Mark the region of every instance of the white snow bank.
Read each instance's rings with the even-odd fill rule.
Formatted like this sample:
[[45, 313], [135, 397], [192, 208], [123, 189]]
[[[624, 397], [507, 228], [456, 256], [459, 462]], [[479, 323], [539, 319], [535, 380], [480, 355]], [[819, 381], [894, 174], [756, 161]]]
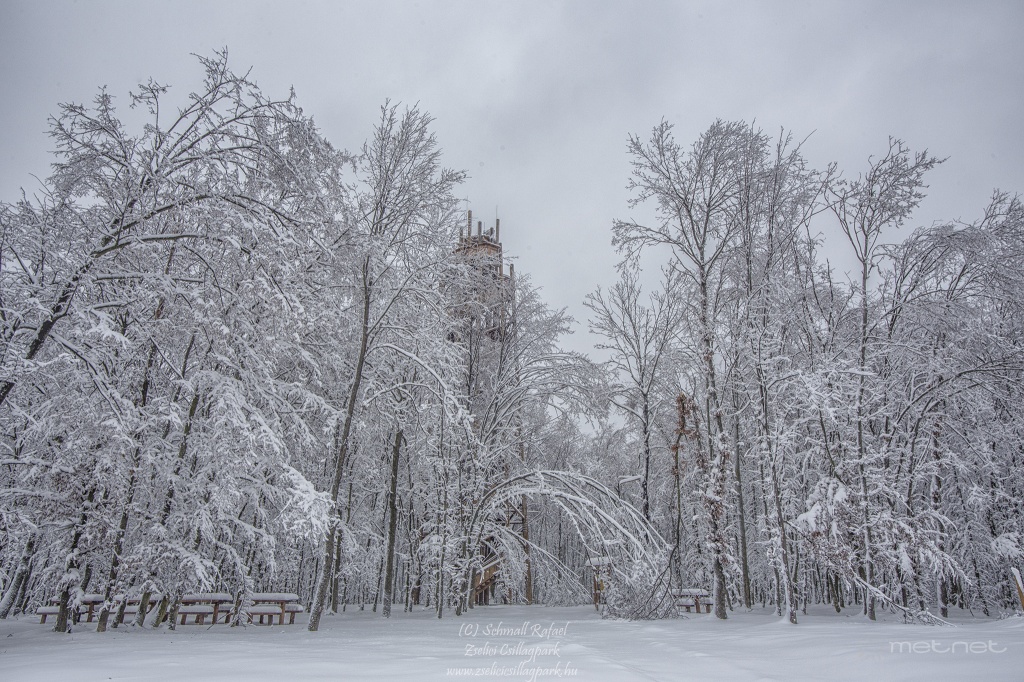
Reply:
[[839, 615], [826, 609], [813, 610], [797, 627], [781, 621], [772, 612], [734, 613], [724, 623], [707, 614], [678, 620], [644, 622], [602, 621], [591, 607], [561, 608], [480, 606], [464, 617], [438, 620], [432, 612], [395, 613], [389, 621], [367, 610], [323, 617], [321, 631], [310, 634], [304, 625], [234, 628], [223, 625], [179, 625], [176, 632], [123, 627], [100, 635], [84, 624], [69, 635], [57, 635], [31, 615], [0, 622], [0, 678], [20, 682], [62, 679], [73, 669], [75, 680], [215, 680], [225, 682], [260, 680], [499, 680], [560, 679], [605, 682], [700, 680], [857, 680], [886, 681], [979, 679], [989, 682], [1024, 680], [1024, 620], [973, 619], [969, 614], [952, 614], [958, 628], [905, 625], [890, 615], [888, 622], [870, 623], [852, 609]]

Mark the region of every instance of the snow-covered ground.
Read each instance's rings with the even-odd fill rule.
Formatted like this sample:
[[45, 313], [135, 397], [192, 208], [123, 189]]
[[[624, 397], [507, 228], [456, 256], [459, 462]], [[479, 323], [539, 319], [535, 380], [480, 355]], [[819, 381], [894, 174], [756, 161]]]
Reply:
[[974, 619], [968, 614], [954, 614], [955, 628], [902, 624], [893, 615], [875, 624], [852, 612], [837, 615], [825, 609], [810, 612], [797, 627], [781, 621], [770, 612], [733, 613], [725, 623], [707, 615], [667, 621], [635, 622], [601, 620], [590, 607], [563, 608], [490, 606], [474, 609], [466, 617], [437, 620], [431, 612], [397, 613], [388, 621], [367, 609], [324, 618], [319, 633], [309, 633], [303, 625], [237, 628], [185, 625], [175, 632], [123, 628], [100, 635], [84, 624], [69, 635], [58, 635], [29, 616], [0, 622], [0, 680], [16, 682], [43, 680], [215, 680], [222, 682], [269, 680], [546, 680], [560, 679], [608, 682], [664, 680], [867, 680], [875, 682], [902, 680], [974, 680], [988, 682], [1024, 680], [1024, 618]]

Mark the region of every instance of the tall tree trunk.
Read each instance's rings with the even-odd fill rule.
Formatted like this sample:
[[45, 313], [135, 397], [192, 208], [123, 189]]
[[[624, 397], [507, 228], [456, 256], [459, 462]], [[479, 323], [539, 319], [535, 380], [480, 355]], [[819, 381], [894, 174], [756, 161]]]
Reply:
[[95, 498], [96, 488], [92, 487], [86, 497], [86, 503], [83, 508], [73, 534], [68, 556], [68, 562], [66, 566], [59, 598], [59, 610], [53, 632], [70, 632], [69, 622], [72, 606], [71, 602], [72, 586], [79, 590], [82, 578], [78, 573], [79, 566], [77, 556], [77, 551], [87, 520], [87, 510], [91, 508]]
[[160, 516], [160, 524], [165, 526], [172, 510], [175, 493], [175, 481], [179, 477], [188, 449], [187, 444], [192, 428], [194, 419], [200, 400], [200, 392], [197, 388], [189, 405], [187, 417], [184, 425], [172, 477], [164, 497], [164, 502]]
[[774, 462], [770, 462], [770, 467], [772, 474], [773, 495], [776, 518], [775, 528], [780, 546], [780, 557], [778, 573], [782, 576], [783, 582], [782, 587], [786, 604], [788, 620], [793, 624], [797, 624], [797, 606], [794, 588], [794, 581], [789, 571], [790, 562], [789, 555], [788, 539], [785, 530], [781, 498], [781, 491]]
[[127, 492], [113, 543], [111, 562], [104, 591], [104, 601], [99, 614], [96, 631], [101, 633], [106, 631], [110, 612], [111, 600], [113, 589], [117, 581], [125, 536], [129, 518], [129, 510], [133, 502], [136, 485], [136, 468], [134, 465], [130, 473]]
[[[857, 444], [862, 494], [862, 503], [865, 547], [864, 559], [865, 578], [869, 585], [874, 585], [874, 570], [872, 553], [873, 541], [870, 520], [870, 509], [865, 464], [867, 453], [865, 438], [865, 427], [866, 415], [865, 406], [868, 336], [869, 332], [868, 299], [867, 287], [872, 263], [865, 257], [869, 252], [869, 238], [865, 231], [863, 247], [865, 258], [862, 263], [861, 318], [859, 360], [858, 387], [856, 411], [857, 415]], [[872, 593], [865, 591], [866, 614], [871, 621], [876, 620], [875, 607], [875, 599]]]
[[437, 572], [436, 585], [436, 609], [438, 619], [442, 619], [444, 610], [443, 601], [444, 595], [445, 569], [444, 571], [445, 564], [448, 534], [448, 528], [447, 524], [449, 507], [448, 490], [446, 484], [444, 490], [442, 509], [438, 519], [438, 522], [442, 529], [442, 535], [441, 550]]
[[[683, 525], [682, 504], [682, 467], [680, 457], [680, 451], [684, 437], [692, 439], [696, 437], [695, 431], [689, 428], [687, 422], [688, 418], [693, 412], [692, 401], [684, 393], [679, 393], [676, 398], [677, 418], [677, 425], [675, 433], [675, 439], [671, 449], [673, 456], [673, 474], [675, 490], [675, 508], [672, 558], [675, 563], [675, 568], [677, 583], [680, 588], [684, 583], [682, 576], [682, 529]], [[561, 532], [561, 522], [559, 522], [559, 532]], [[695, 543], [699, 551], [699, 543]]]
[[337, 613], [339, 607], [341, 575], [339, 569], [341, 562], [341, 543], [336, 543], [334, 561], [334, 566], [331, 602], [331, 613]]
[[709, 477], [706, 501], [709, 505], [709, 516], [713, 555], [715, 616], [720, 619], [727, 619], [726, 604], [727, 598], [724, 565], [727, 544], [723, 535], [725, 518], [725, 502], [724, 489], [728, 454], [723, 446], [726, 435], [717, 385], [717, 372], [714, 361], [713, 331], [711, 326], [708, 275], [704, 267], [699, 267], [700, 298], [700, 318], [702, 341], [702, 350], [707, 394], [705, 402], [709, 424], [708, 437], [708, 469]]
[[387, 551], [384, 582], [383, 607], [382, 615], [386, 618], [390, 618], [393, 598], [394, 572], [394, 555], [397, 526], [397, 484], [399, 467], [400, 450], [404, 432], [399, 428], [396, 433], [392, 453], [392, 464], [388, 506], [388, 513], [389, 517], [387, 539]]
[[530, 557], [529, 521], [527, 499], [524, 494], [520, 500], [522, 520], [523, 525], [522, 530], [522, 534], [524, 542], [525, 562], [525, 598], [527, 604], [534, 604], [534, 589], [532, 567], [532, 563]]
[[6, 619], [14, 606], [17, 596], [21, 591], [29, 573], [29, 568], [34, 551], [36, 538], [34, 533], [29, 535], [17, 567], [6, 592], [0, 602], [0, 619]]
[[[932, 508], [937, 518], [940, 517], [942, 497], [941, 492], [943, 483], [940, 468], [942, 460], [939, 444], [940, 426], [936, 424], [932, 432], [931, 446], [935, 467], [935, 472], [932, 478], [932, 494], [931, 498]], [[941, 617], [948, 618], [948, 582], [940, 569], [936, 576], [936, 595]], [[939, 552], [944, 554], [945, 546], [946, 530], [945, 526], [941, 521], [937, 521], [937, 534], [936, 545]]]
[[[739, 532], [740, 557], [744, 608], [751, 609], [750, 580], [745, 511], [745, 504], [741, 473], [740, 452], [740, 420], [736, 417], [734, 426], [735, 434], [734, 440], [735, 446], [734, 472], [736, 481], [738, 523]], [[739, 409], [736, 393], [733, 391], [733, 406], [738, 414]]]
[[152, 594], [151, 590], [147, 589], [142, 593], [136, 614], [135, 615], [134, 624], [140, 628], [144, 626], [146, 618], [149, 608], [149, 604]]
[[160, 627], [167, 616], [169, 608], [171, 605], [170, 596], [166, 594], [162, 596], [162, 597], [157, 607], [157, 613], [151, 625], [151, 627], [155, 629]]
[[177, 620], [181, 603], [181, 594], [175, 596], [171, 603], [171, 607], [168, 616], [168, 629], [172, 631], [176, 630]]
[[642, 513], [647, 521], [651, 520], [650, 514], [649, 485], [651, 454], [650, 429], [650, 416], [649, 397], [645, 393], [643, 396], [642, 419], [643, 441], [643, 466], [642, 489]]
[[[105, 632], [108, 625], [113, 587], [117, 581], [125, 536], [135, 492], [137, 479], [137, 471], [141, 457], [141, 445], [137, 445], [133, 450], [126, 494], [113, 544], [111, 562], [104, 590], [104, 602], [100, 610], [97, 622], [97, 632]], [[155, 341], [151, 341], [141, 385], [137, 407], [142, 411], [148, 404], [148, 395], [151, 384], [150, 380], [158, 349]], [[184, 354], [182, 376], [186, 374], [188, 361], [195, 341], [195, 335], [193, 332]], [[165, 306], [165, 299], [161, 298], [155, 310], [152, 318], [154, 322], [162, 319]], [[164, 275], [169, 276], [177, 247], [172, 246], [164, 270]], [[165, 429], [165, 437], [170, 428], [169, 423]], [[175, 403], [179, 392], [175, 390], [174, 399]]]
[[367, 353], [369, 349], [371, 300], [372, 296], [372, 277], [370, 256], [363, 259], [362, 273], [363, 287], [363, 300], [360, 345], [341, 430], [336, 446], [337, 450], [335, 465], [330, 490], [331, 501], [334, 507], [331, 513], [333, 518], [327, 534], [322, 560], [320, 565], [311, 607], [308, 627], [309, 631], [317, 631], [327, 595], [330, 590], [331, 577], [335, 569], [333, 562], [340, 523], [340, 510], [337, 503], [342, 479], [350, 444], [351, 431]]

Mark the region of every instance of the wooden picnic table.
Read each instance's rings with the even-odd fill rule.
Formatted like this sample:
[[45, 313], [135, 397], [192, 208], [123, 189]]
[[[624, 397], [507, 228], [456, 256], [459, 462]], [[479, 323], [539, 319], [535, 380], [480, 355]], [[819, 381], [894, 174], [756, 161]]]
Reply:
[[711, 612], [711, 594], [706, 590], [699, 588], [684, 588], [682, 589], [672, 589], [672, 595], [675, 601], [676, 608], [683, 608], [689, 613], [692, 608], [696, 608], [696, 613], [701, 613], [701, 606], [704, 605], [706, 614]]
[[[85, 616], [87, 622], [92, 622], [93, 618], [98, 606], [102, 606], [104, 599], [104, 595], [100, 594], [85, 594], [80, 598], [77, 613], [79, 619]], [[37, 609], [36, 614], [41, 616], [40, 623], [45, 623], [48, 616], [59, 614], [60, 604], [60, 596], [54, 596], [49, 601], [50, 605], [42, 606]]]
[[[294, 624], [296, 614], [305, 612], [304, 606], [299, 603], [299, 596], [294, 593], [268, 593], [251, 594], [252, 606], [247, 610], [250, 622], [257, 618], [259, 624], [272, 624], [276, 615], [279, 625], [284, 625], [287, 616], [289, 624]], [[224, 616], [223, 623], [228, 622], [234, 598], [230, 593], [194, 593], [181, 596], [178, 611], [183, 625], [187, 622], [188, 616], [192, 616], [195, 624], [204, 624], [207, 616], [211, 617], [211, 623], [216, 624], [220, 616]], [[79, 601], [79, 616], [90, 622], [104, 602], [103, 594], [86, 594]], [[125, 600], [125, 616], [137, 614], [141, 600], [140, 595], [126, 598], [124, 594], [113, 595], [112, 601], [116, 604]], [[41, 617], [40, 623], [45, 623], [47, 618], [59, 612], [59, 597], [53, 597], [48, 605], [39, 607], [35, 613]], [[147, 612], [152, 610], [161, 600], [163, 595], [155, 594], [150, 597]]]
[[224, 623], [228, 622], [234, 598], [230, 593], [193, 593], [181, 596], [177, 614], [181, 616], [181, 625], [185, 624], [188, 616], [193, 616], [195, 624], [204, 624], [206, 616], [212, 616], [212, 624], [217, 624], [219, 615], [224, 614]]
[[298, 603], [299, 596], [294, 593], [253, 593], [251, 597], [252, 603], [248, 610], [250, 622], [252, 622], [254, 617], [259, 617], [259, 624], [263, 624], [266, 616], [271, 626], [275, 615], [279, 617], [279, 624], [284, 625], [286, 615], [290, 615], [289, 624], [294, 624], [295, 614], [303, 612], [305, 607]]

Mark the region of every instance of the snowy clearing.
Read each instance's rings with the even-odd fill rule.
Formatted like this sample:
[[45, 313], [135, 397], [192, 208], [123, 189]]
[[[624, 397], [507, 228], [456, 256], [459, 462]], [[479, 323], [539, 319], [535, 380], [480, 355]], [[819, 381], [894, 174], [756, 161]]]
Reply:
[[93, 680], [352, 680], [549, 679], [572, 679], [603, 682], [667, 680], [951, 680], [1018, 681], [1024, 678], [1024, 618], [974, 619], [964, 612], [952, 615], [957, 628], [910, 625], [892, 621], [871, 623], [858, 614], [812, 610], [797, 627], [782, 621], [770, 611], [732, 614], [725, 623], [705, 615], [675, 620], [636, 622], [601, 620], [591, 607], [493, 606], [476, 608], [465, 617], [437, 620], [432, 611], [395, 614], [389, 622], [368, 610], [324, 617], [319, 633], [309, 633], [303, 625], [239, 628], [181, 625], [176, 632], [124, 628], [98, 635], [89, 624], [63, 638], [35, 618], [25, 617], [0, 622], [0, 677], [15, 682], [58, 679]]

